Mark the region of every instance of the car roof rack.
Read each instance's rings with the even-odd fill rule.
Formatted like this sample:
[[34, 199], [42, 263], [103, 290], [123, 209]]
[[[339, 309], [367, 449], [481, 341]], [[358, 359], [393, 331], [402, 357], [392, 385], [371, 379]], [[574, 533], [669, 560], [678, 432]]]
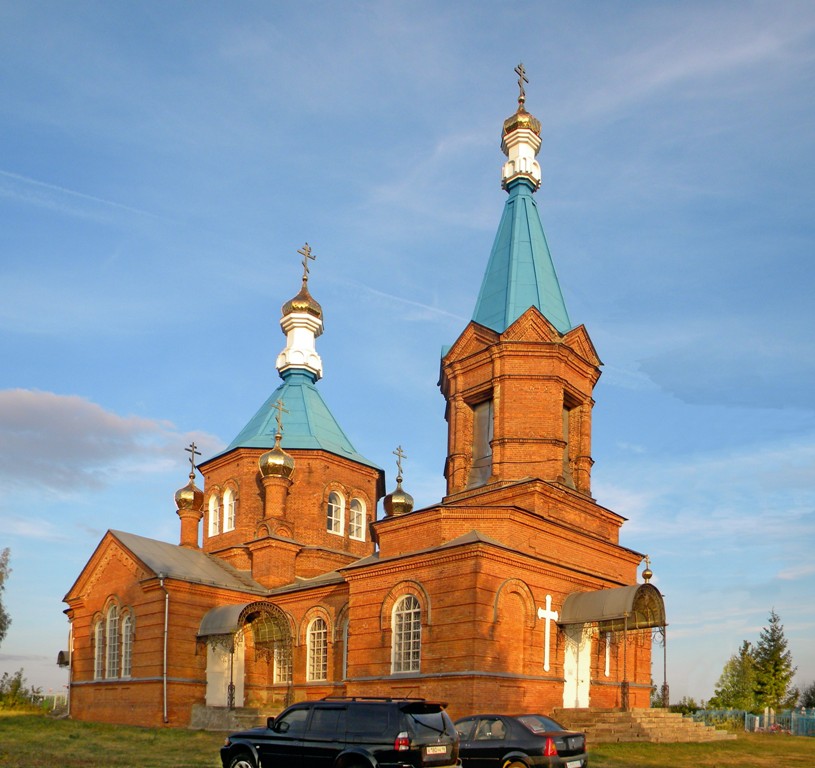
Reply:
[[395, 702], [403, 701], [416, 702], [425, 702], [426, 698], [402, 697], [388, 697], [366, 696], [326, 696], [321, 699], [323, 701], [372, 701]]

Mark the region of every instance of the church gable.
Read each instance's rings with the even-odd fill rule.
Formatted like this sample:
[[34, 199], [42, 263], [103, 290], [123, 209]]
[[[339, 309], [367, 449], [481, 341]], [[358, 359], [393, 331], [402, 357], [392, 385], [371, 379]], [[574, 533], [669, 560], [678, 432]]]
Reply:
[[584, 325], [581, 324], [564, 335], [563, 342], [567, 344], [589, 363], [595, 366], [600, 366], [602, 363]]
[[89, 595], [97, 591], [100, 583], [107, 589], [111, 584], [130, 581], [140, 581], [153, 574], [108, 530], [74, 584], [63, 599], [70, 603], [81, 600], [87, 600]]
[[443, 357], [443, 364], [457, 360], [463, 359], [480, 352], [492, 345], [499, 339], [499, 334], [475, 322], [470, 322], [458, 338]]
[[545, 342], [556, 342], [562, 338], [560, 333], [536, 307], [531, 307], [525, 312], [501, 334], [500, 341]]

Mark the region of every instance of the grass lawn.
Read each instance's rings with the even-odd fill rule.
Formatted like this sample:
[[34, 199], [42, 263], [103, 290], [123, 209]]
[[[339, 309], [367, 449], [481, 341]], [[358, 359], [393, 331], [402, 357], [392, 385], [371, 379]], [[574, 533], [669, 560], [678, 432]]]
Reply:
[[[180, 729], [153, 729], [85, 723], [64, 719], [54, 719], [38, 714], [12, 714], [0, 712], [0, 768], [114, 768], [118, 766], [129, 768], [221, 768], [218, 752], [224, 734]], [[590, 749], [590, 768], [766, 768], [782, 766], [786, 768], [812, 768], [815, 764], [815, 738], [793, 737], [777, 734], [740, 734], [737, 740], [702, 744], [599, 744]]]

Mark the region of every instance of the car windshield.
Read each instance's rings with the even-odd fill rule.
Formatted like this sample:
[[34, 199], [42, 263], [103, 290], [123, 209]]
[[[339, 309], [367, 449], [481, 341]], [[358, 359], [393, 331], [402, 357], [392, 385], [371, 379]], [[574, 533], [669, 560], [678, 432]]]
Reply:
[[409, 710], [405, 712], [412, 724], [412, 729], [416, 737], [421, 740], [431, 738], [435, 740], [441, 735], [445, 734], [455, 739], [455, 729], [449, 717], [444, 711], [425, 712], [413, 711]]
[[555, 721], [547, 717], [540, 715], [523, 715], [516, 719], [535, 734], [554, 731], [564, 731], [563, 727]]

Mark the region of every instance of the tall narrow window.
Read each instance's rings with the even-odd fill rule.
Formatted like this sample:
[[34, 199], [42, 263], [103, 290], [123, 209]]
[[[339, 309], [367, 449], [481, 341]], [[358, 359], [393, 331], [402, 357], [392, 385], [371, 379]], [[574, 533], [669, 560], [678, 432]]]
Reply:
[[572, 470], [572, 457], [573, 447], [571, 444], [571, 436], [574, 407], [569, 405], [565, 399], [562, 411], [562, 436], [564, 444], [563, 453], [563, 464], [562, 473], [564, 482], [570, 487], [574, 487], [574, 482]]
[[346, 618], [342, 625], [342, 678], [343, 680], [347, 678], [348, 657], [349, 620]]
[[420, 671], [421, 649], [421, 609], [418, 599], [412, 595], [405, 595], [394, 605], [392, 619], [392, 673]]
[[309, 625], [307, 633], [307, 681], [318, 681], [327, 679], [327, 625], [323, 618], [315, 618]]
[[489, 399], [473, 407], [473, 439], [472, 462], [468, 483], [468, 487], [477, 487], [487, 483], [492, 473], [493, 408], [493, 401]]
[[219, 520], [220, 512], [219, 499], [217, 493], [210, 496], [208, 508], [208, 535], [213, 536], [219, 534]]
[[235, 526], [235, 496], [234, 492], [231, 488], [227, 488], [224, 493], [224, 498], [223, 502], [224, 510], [224, 519], [223, 530], [224, 532], [233, 530]]
[[326, 517], [326, 527], [328, 532], [339, 535], [343, 535], [344, 511], [344, 499], [339, 493], [332, 491], [328, 497]]
[[291, 683], [292, 679], [292, 657], [290, 644], [278, 639], [274, 644], [273, 659], [274, 668], [273, 671], [273, 683]]
[[351, 500], [349, 507], [349, 534], [350, 538], [358, 540], [365, 540], [365, 507], [363, 502], [358, 497]]
[[118, 607], [115, 605], [111, 605], [108, 610], [106, 624], [106, 635], [105, 639], [106, 651], [106, 668], [105, 677], [112, 678], [118, 677], [119, 673], [118, 665], [119, 659], [119, 618]]
[[105, 619], [99, 618], [94, 627], [94, 679], [102, 679], [104, 676], [105, 650]]
[[130, 677], [132, 669], [132, 643], [133, 621], [132, 614], [128, 612], [123, 615], [121, 625], [121, 677]]

